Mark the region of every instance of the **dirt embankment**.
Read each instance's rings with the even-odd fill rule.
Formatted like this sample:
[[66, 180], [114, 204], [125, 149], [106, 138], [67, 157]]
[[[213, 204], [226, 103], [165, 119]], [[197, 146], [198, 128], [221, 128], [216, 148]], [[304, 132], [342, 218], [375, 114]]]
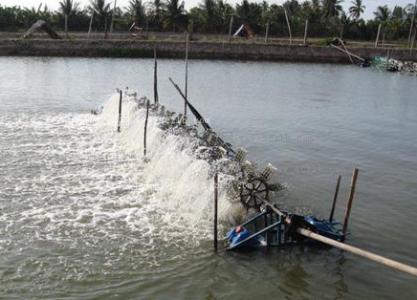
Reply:
[[[184, 58], [185, 43], [172, 41], [140, 41], [118, 40], [56, 40], [34, 39], [25, 40], [19, 39], [2, 39], [0, 43], [0, 56], [50, 56], [73, 57], [153, 57], [153, 50], [156, 46], [159, 58]], [[191, 42], [189, 52], [190, 58], [201, 59], [219, 59], [281, 61], [336, 63], [350, 63], [348, 56], [330, 47], [324, 46], [282, 45], [273, 44], [228, 42]], [[352, 51], [361, 57], [368, 58], [375, 56], [386, 56], [389, 50], [381, 48], [376, 49], [355, 47]], [[390, 57], [402, 60], [410, 60], [417, 61], [417, 51], [410, 52], [406, 49], [389, 49]]]

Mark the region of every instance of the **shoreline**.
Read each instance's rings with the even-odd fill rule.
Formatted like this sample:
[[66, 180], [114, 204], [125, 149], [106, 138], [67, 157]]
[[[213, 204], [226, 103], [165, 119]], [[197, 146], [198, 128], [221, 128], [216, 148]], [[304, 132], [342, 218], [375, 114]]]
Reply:
[[[184, 58], [185, 48], [185, 43], [176, 41], [112, 40], [72, 40], [18, 39], [2, 39], [0, 43], [0, 56], [84, 57], [147, 58], [152, 58], [154, 47], [158, 52], [158, 58]], [[189, 48], [189, 59], [237, 60], [272, 61], [327, 63], [333, 63], [350, 64], [349, 59], [346, 55], [328, 46], [267, 44], [261, 43], [217, 42], [196, 42], [192, 41]], [[387, 56], [388, 50], [390, 57], [400, 60], [417, 62], [417, 53], [415, 49], [411, 54], [409, 49], [376, 48], [362, 47], [347, 47], [353, 52], [361, 57], [368, 58], [375, 56]]]

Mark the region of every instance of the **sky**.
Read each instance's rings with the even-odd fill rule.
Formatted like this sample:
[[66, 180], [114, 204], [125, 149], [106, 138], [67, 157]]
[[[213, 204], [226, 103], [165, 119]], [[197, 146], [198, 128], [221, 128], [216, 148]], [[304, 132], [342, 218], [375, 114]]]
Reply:
[[[363, 0], [363, 2], [366, 7], [365, 12], [363, 16], [366, 19], [372, 18], [374, 17], [373, 13], [379, 5], [388, 5], [391, 9], [396, 5], [404, 6], [410, 3], [414, 2], [414, 0]], [[12, 6], [16, 5], [21, 6], [31, 7], [33, 6], [37, 7], [40, 3], [47, 4], [50, 9], [57, 9], [58, 7], [59, 0], [0, 0], [0, 5]], [[187, 9], [194, 6], [198, 5], [202, 0], [185, 0], [185, 5]], [[129, 1], [130, 0], [117, 0], [117, 5], [119, 6], [126, 7]], [[346, 12], [348, 9], [351, 5], [351, 0], [343, 0], [343, 5]], [[271, 4], [279, 4], [285, 2], [285, 0], [272, 0], [270, 1], [266, 0]], [[89, 0], [77, 0], [81, 5], [82, 7], [88, 5]], [[225, 1], [231, 4], [234, 4], [242, 0], [227, 0]], [[260, 0], [255, 2], [262, 2]], [[147, 0], [142, 1], [147, 2]], [[302, 2], [303, 0], [298, 1]]]

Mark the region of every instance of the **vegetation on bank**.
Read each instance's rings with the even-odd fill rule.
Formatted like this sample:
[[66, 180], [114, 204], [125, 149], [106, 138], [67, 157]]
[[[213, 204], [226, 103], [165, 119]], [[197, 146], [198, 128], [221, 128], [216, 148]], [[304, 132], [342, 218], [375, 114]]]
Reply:
[[56, 29], [74, 31], [88, 31], [91, 17], [93, 14], [92, 27], [94, 31], [109, 31], [112, 18], [114, 22], [114, 30], [127, 32], [133, 23], [145, 30], [160, 31], [190, 31], [199, 33], [224, 34], [229, 31], [231, 16], [234, 20], [233, 31], [242, 24], [247, 24], [255, 34], [261, 35], [265, 33], [267, 23], [269, 23], [269, 34], [275, 36], [288, 36], [288, 28], [286, 20], [287, 13], [293, 36], [302, 36], [304, 32], [305, 20], [309, 22], [309, 37], [317, 37], [340, 36], [350, 39], [370, 40], [375, 38], [380, 23], [382, 27], [381, 35], [383, 39], [405, 39], [410, 38], [410, 31], [414, 22], [415, 9], [414, 5], [410, 4], [404, 7], [396, 6], [392, 11], [386, 6], [379, 6], [374, 13], [374, 19], [364, 21], [362, 17], [365, 7], [363, 0], [352, 0], [350, 10], [345, 12], [341, 6], [342, 0], [314, 0], [300, 2], [296, 0], [288, 0], [283, 5], [269, 4], [265, 1], [261, 3], [250, 2], [245, 0], [233, 6], [222, 0], [203, 0], [198, 6], [186, 11], [183, 2], [176, 0], [155, 0], [147, 2], [140, 0], [130, 0], [128, 7], [117, 7], [113, 9], [112, 2], [105, 0], [91, 0], [90, 5], [83, 8], [74, 0], [61, 0], [59, 10], [55, 11], [51, 10], [46, 6], [41, 5], [37, 8], [7, 7], [0, 5], [0, 30], [7, 31], [26, 29], [39, 19], [47, 21]]

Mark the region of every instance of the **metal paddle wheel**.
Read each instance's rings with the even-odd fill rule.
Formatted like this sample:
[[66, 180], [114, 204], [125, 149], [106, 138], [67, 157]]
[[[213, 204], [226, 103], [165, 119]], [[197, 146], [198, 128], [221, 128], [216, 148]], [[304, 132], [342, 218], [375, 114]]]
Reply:
[[240, 198], [242, 203], [247, 210], [252, 209], [259, 211], [263, 203], [262, 199], [268, 200], [270, 191], [269, 185], [267, 181], [262, 177], [255, 177], [250, 179], [247, 183], [242, 184], [240, 188], [241, 189]]

